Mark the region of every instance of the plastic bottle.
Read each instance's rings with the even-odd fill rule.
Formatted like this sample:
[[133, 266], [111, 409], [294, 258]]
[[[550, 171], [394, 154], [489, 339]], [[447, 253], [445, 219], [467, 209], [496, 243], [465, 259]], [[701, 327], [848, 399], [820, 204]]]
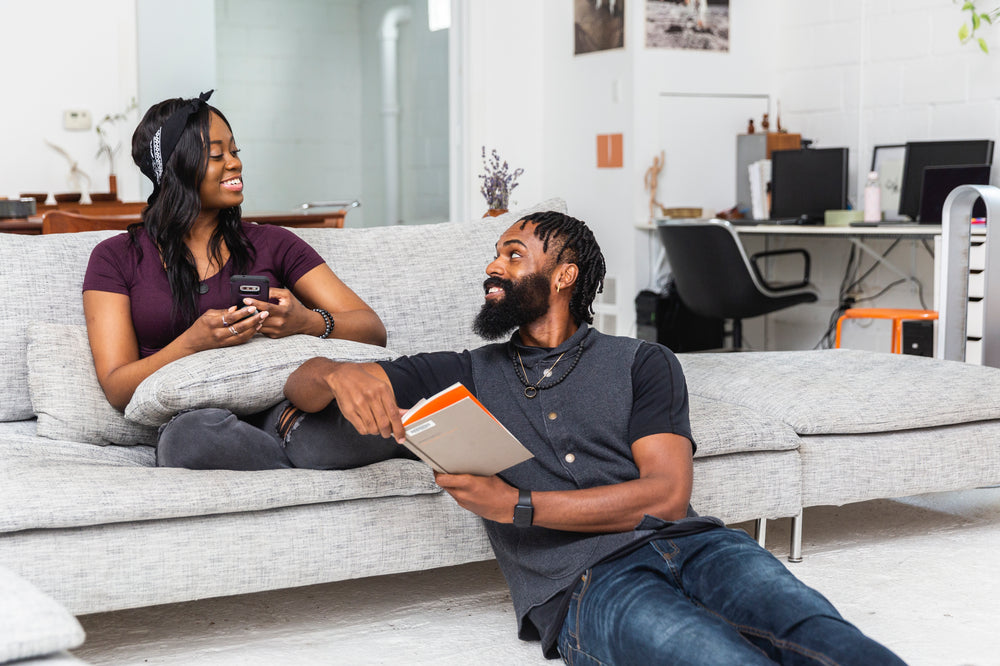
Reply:
[[880, 222], [882, 217], [881, 204], [881, 190], [877, 172], [871, 171], [868, 175], [866, 184], [864, 188], [864, 211], [863, 218], [865, 222]]

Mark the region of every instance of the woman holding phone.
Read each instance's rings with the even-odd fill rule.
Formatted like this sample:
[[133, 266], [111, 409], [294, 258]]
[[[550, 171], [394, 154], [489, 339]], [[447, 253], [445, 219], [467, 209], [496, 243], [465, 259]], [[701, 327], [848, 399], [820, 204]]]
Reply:
[[[387, 333], [378, 315], [333, 273], [317, 252], [292, 232], [282, 227], [242, 223], [240, 209], [243, 199], [242, 165], [231, 127], [222, 112], [206, 103], [212, 92], [195, 99], [169, 99], [151, 107], [137, 127], [132, 140], [132, 158], [155, 187], [140, 221], [123, 234], [105, 240], [93, 250], [83, 284], [83, 305], [97, 377], [111, 405], [123, 411], [138, 385], [149, 375], [170, 362], [202, 350], [246, 344], [256, 333], [273, 338], [299, 334], [341, 338], [385, 346]], [[238, 305], [233, 303], [232, 276], [267, 278], [270, 293], [260, 298], [243, 298]]]

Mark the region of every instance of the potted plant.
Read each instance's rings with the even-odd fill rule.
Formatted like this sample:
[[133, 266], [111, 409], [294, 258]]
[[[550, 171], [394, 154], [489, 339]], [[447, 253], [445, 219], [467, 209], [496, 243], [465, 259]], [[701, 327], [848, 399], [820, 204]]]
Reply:
[[127, 120], [129, 112], [137, 108], [137, 101], [133, 97], [129, 104], [122, 112], [111, 114], [106, 114], [94, 128], [98, 135], [99, 147], [96, 157], [106, 156], [109, 162], [109, 197], [112, 201], [117, 199], [117, 181], [115, 167], [115, 156], [121, 147], [121, 141], [116, 132], [112, 137], [112, 131], [118, 122]]
[[984, 23], [988, 25], [992, 25], [994, 20], [1000, 17], [1000, 7], [996, 7], [986, 12], [981, 11], [977, 8], [975, 0], [966, 0], [961, 7], [961, 12], [970, 11], [970, 23], [964, 23], [959, 30], [958, 36], [962, 44], [964, 44], [975, 39], [983, 52], [988, 53], [988, 47], [984, 38], [980, 37], [976, 37], [976, 31], [982, 27]]
[[491, 150], [490, 158], [487, 159], [485, 146], [482, 146], [482, 154], [484, 173], [478, 176], [483, 182], [480, 190], [487, 202], [488, 210], [484, 217], [499, 215], [508, 211], [510, 192], [518, 186], [517, 179], [524, 171], [521, 167], [511, 172], [508, 163], [502, 160], [496, 149]]

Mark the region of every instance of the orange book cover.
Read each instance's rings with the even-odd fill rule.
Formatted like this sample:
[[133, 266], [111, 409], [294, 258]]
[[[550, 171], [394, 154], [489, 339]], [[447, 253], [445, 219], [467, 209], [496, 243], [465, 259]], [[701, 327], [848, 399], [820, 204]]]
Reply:
[[456, 383], [433, 396], [414, 405], [402, 418], [406, 433], [404, 445], [436, 471], [457, 474], [464, 473], [489, 476], [534, 457], [461, 383]]

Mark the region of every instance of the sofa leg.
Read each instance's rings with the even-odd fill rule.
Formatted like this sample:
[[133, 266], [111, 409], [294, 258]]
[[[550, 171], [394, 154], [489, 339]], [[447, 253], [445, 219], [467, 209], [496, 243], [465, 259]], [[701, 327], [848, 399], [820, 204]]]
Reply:
[[802, 533], [803, 513], [801, 509], [799, 513], [791, 519], [791, 535], [790, 548], [788, 558], [789, 561], [794, 563], [802, 561]]
[[755, 520], [754, 532], [754, 536], [756, 540], [761, 547], [766, 547], [765, 543], [766, 541], [766, 518], [759, 518]]

